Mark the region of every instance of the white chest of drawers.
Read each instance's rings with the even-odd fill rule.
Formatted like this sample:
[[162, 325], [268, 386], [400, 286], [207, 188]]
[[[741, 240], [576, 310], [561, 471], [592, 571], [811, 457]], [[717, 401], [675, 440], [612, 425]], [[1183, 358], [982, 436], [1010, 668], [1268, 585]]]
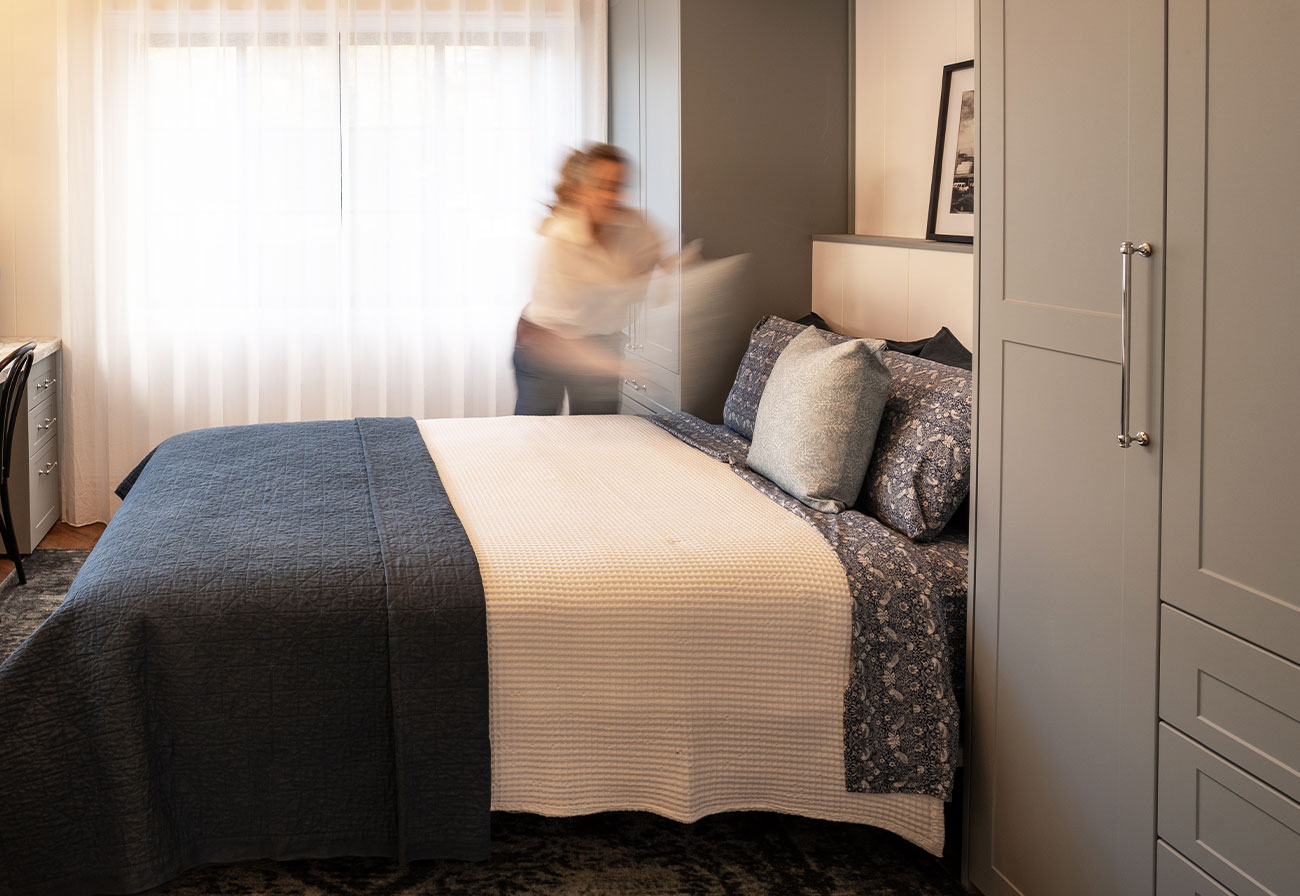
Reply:
[[13, 439], [13, 453], [8, 486], [19, 552], [29, 554], [59, 518], [61, 513], [61, 472], [59, 464], [59, 435], [61, 363], [61, 343], [59, 339], [4, 337], [0, 339], [0, 358], [26, 342], [37, 342], [33, 365], [20, 406]]

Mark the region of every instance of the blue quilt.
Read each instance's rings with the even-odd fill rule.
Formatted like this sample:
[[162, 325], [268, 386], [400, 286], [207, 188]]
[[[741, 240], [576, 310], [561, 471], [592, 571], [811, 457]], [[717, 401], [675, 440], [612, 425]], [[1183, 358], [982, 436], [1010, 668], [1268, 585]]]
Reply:
[[56, 613], [0, 667], [0, 894], [127, 893], [156, 885], [189, 867], [253, 857], [288, 858], [347, 854], [396, 856], [402, 860], [485, 857], [489, 850], [490, 760], [485, 610], [477, 562], [413, 420], [407, 418], [264, 425], [197, 431], [166, 440], [129, 481], [129, 493]]

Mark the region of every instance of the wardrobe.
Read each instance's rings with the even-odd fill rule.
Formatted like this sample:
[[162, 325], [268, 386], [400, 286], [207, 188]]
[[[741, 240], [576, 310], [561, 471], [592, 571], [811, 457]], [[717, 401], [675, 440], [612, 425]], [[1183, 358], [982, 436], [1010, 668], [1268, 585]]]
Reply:
[[1295, 460], [1300, 433], [1300, 203], [1300, 115], [1299, 4], [1292, 0], [1102, 0], [1090, 3], [990, 0], [979, 4], [976, 445], [970, 633], [972, 691], [966, 864], [970, 881], [987, 896], [1300, 895], [1300, 466]]
[[810, 311], [811, 235], [847, 230], [849, 153], [849, 4], [841, 0], [609, 0], [609, 139], [632, 156], [630, 197], [668, 236], [671, 249], [699, 239], [707, 259], [746, 255], [745, 261], [711, 271], [711, 280], [666, 278], [651, 289], [652, 300], [636, 307], [628, 326], [625, 353], [634, 366], [623, 383], [623, 410], [637, 414], [684, 410], [716, 423], [753, 325], [767, 312], [795, 319]]

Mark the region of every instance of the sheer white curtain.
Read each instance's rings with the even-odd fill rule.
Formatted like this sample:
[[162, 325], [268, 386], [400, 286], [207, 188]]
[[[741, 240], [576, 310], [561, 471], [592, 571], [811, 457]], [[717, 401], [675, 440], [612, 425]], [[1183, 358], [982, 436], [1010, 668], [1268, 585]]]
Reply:
[[60, 0], [65, 241], [65, 516], [75, 524], [108, 518], [116, 504], [111, 489], [150, 448], [171, 434], [199, 427], [362, 415], [467, 416], [509, 413], [515, 395], [510, 359], [516, 318], [528, 294], [535, 226], [564, 152], [605, 132], [605, 0]]

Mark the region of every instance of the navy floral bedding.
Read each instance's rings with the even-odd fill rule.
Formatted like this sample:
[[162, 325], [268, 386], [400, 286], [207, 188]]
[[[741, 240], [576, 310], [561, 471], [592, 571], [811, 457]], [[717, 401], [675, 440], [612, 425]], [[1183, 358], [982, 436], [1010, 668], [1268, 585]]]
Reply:
[[920, 544], [857, 510], [826, 514], [809, 508], [745, 465], [749, 441], [724, 425], [709, 424], [685, 413], [651, 416], [653, 423], [708, 455], [726, 463], [747, 482], [813, 526], [833, 548], [845, 570], [853, 603], [852, 666], [844, 700], [845, 789], [855, 792], [923, 794], [950, 800], [959, 759], [959, 695], [963, 685], [968, 549], [965, 531], [940, 534], [935, 540]]

